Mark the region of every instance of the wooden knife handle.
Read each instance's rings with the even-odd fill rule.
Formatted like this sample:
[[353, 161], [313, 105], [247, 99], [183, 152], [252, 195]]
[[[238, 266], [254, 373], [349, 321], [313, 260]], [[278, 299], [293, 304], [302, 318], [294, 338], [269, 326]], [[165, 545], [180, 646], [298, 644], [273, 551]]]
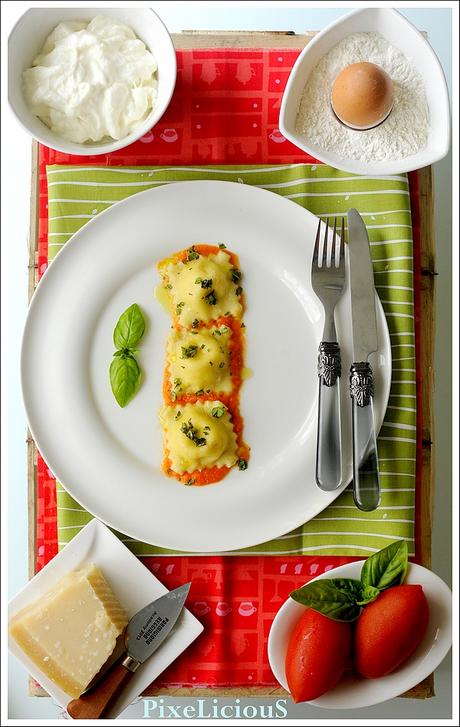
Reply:
[[101, 718], [113, 700], [119, 693], [122, 688], [134, 673], [122, 665], [122, 661], [118, 661], [102, 678], [100, 682], [79, 698], [71, 701], [67, 706], [67, 713], [74, 719], [96, 719]]

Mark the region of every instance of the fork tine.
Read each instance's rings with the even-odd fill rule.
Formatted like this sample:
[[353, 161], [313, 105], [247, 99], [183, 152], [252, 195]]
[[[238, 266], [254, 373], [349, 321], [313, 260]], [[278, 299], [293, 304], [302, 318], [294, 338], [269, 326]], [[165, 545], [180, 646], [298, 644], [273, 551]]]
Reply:
[[339, 254], [339, 269], [344, 270], [345, 264], [345, 230], [344, 219], [342, 216], [341, 223], [340, 245]]
[[312, 266], [314, 266], [318, 267], [319, 246], [320, 240], [321, 218], [320, 218], [318, 222], [318, 226], [316, 235], [315, 244], [312, 262]]
[[337, 267], [337, 236], [336, 232], [337, 222], [336, 218], [334, 216], [333, 235], [332, 234], [331, 256], [331, 267]]
[[322, 256], [322, 260], [321, 265], [327, 267], [328, 265], [328, 249], [329, 227], [329, 216], [325, 220], [325, 227], [323, 245]]

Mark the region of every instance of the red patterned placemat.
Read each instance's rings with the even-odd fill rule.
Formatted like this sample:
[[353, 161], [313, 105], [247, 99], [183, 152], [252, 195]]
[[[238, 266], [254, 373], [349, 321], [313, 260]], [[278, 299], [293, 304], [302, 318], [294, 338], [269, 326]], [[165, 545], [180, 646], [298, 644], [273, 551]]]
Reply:
[[[127, 148], [109, 155], [90, 157], [73, 156], [40, 147], [39, 164], [39, 218], [38, 263], [40, 277], [47, 267], [47, 194], [45, 166], [51, 164], [190, 166], [196, 164], [289, 164], [315, 161], [285, 140], [277, 128], [280, 101], [290, 70], [300, 50], [284, 49], [207, 49], [178, 51], [178, 81], [171, 105], [159, 124], [139, 141]], [[338, 557], [214, 556], [162, 556], [142, 559], [146, 566], [170, 588], [188, 580], [194, 581], [190, 598], [195, 613], [205, 625], [205, 631], [195, 644], [162, 675], [156, 685], [219, 686], [276, 685], [268, 664], [266, 646], [269, 627], [278, 608], [292, 590], [316, 575], [355, 558]], [[54, 478], [39, 455], [37, 473], [37, 570], [44, 566], [57, 552], [56, 504]], [[418, 214], [416, 175], [412, 176], [411, 187], [412, 210]], [[417, 236], [417, 221], [415, 217], [413, 234]], [[416, 270], [420, 268], [418, 256], [414, 261]]]

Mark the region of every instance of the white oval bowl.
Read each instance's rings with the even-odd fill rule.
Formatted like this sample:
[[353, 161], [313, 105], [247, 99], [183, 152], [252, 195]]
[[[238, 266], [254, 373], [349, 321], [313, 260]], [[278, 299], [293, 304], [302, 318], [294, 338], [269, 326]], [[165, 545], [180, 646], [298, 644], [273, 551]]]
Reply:
[[[26, 11], [16, 24], [10, 34], [8, 45], [8, 97], [10, 105], [21, 125], [34, 137], [44, 145], [65, 153], [81, 155], [94, 155], [108, 153], [123, 148], [136, 141], [149, 131], [162, 117], [168, 106], [175, 87], [177, 70], [175, 50], [170, 36], [164, 24], [152, 9], [144, 8], [102, 8], [90, 7], [58, 8], [34, 8]], [[22, 72], [31, 66], [33, 60], [41, 50], [48, 35], [62, 21], [79, 20], [88, 22], [98, 15], [105, 15], [121, 21], [131, 28], [153, 54], [157, 63], [158, 93], [154, 107], [144, 122], [131, 133], [121, 139], [79, 144], [67, 140], [52, 131], [29, 109], [24, 98], [22, 88]]]
[[[291, 72], [282, 98], [279, 121], [279, 128], [284, 137], [315, 158], [340, 170], [369, 176], [399, 174], [427, 166], [443, 158], [449, 150], [450, 138], [450, 115], [447, 85], [442, 68], [436, 55], [421, 33], [396, 10], [380, 7], [355, 10], [330, 25], [313, 38], [300, 54]], [[393, 45], [401, 49], [423, 78], [430, 116], [430, 127], [427, 145], [417, 153], [402, 159], [367, 163], [346, 157], [309, 143], [307, 138], [296, 131], [296, 120], [303, 91], [310, 75], [322, 57], [347, 36], [358, 32], [377, 32]]]
[[[421, 566], [410, 563], [406, 583], [422, 585], [429, 604], [429, 624], [424, 638], [414, 653], [396, 670], [387, 676], [376, 679], [366, 679], [348, 671], [336, 687], [309, 703], [317, 707], [332, 709], [350, 709], [371, 706], [396, 697], [415, 686], [432, 673], [448, 653], [452, 642], [451, 629], [451, 590], [436, 574]], [[268, 655], [271, 669], [279, 683], [288, 691], [285, 669], [286, 652], [291, 633], [306, 608], [289, 597], [278, 612], [273, 622], [268, 638]], [[311, 582], [325, 578], [360, 578], [361, 569], [364, 561], [356, 561], [331, 570], [315, 578]]]

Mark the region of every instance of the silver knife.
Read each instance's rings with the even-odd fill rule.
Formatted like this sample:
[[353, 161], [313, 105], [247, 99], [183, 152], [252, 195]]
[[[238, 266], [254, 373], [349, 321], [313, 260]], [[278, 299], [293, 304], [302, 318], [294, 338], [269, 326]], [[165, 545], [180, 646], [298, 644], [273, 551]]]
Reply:
[[183, 609], [191, 584], [187, 583], [155, 600], [136, 613], [130, 620], [126, 628], [124, 636], [125, 650], [124, 654], [94, 686], [77, 699], [72, 700], [67, 706], [67, 712], [73, 719], [97, 719], [103, 716], [128, 680], [136, 671], [158, 648], [168, 635], [177, 621]]
[[373, 411], [374, 379], [372, 368], [368, 360], [369, 355], [378, 350], [375, 302], [375, 287], [368, 235], [364, 222], [356, 209], [350, 209], [348, 213], [348, 234], [351, 298], [353, 350], [353, 362], [350, 372], [350, 393], [352, 400], [353, 464], [353, 495], [356, 506], [363, 511], [371, 511], [377, 508], [380, 502], [380, 487], [378, 461]]

